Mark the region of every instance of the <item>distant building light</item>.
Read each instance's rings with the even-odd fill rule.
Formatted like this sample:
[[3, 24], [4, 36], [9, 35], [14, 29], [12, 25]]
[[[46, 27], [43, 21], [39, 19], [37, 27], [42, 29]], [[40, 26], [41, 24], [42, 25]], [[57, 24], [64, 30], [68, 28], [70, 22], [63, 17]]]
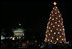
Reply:
[[15, 40], [15, 37], [13, 37], [12, 40]]

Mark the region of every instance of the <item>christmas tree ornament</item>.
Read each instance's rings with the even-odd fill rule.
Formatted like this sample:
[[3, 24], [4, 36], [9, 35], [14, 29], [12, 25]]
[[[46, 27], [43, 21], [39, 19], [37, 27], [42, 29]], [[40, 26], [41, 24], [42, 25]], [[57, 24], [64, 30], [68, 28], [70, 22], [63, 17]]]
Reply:
[[62, 41], [64, 40], [63, 38]]
[[60, 27], [60, 25], [57, 26]]
[[51, 17], [51, 14], [50, 15]]
[[62, 37], [60, 36], [59, 36], [60, 38]]
[[54, 19], [55, 18], [51, 19], [54, 20]]
[[49, 31], [52, 32], [52, 30]]
[[60, 24], [63, 25], [63, 23]]
[[47, 37], [48, 37], [47, 33], [46, 36]]
[[47, 27], [48, 29], [48, 26]]
[[63, 26], [62, 26], [63, 28], [65, 27]]
[[54, 23], [51, 23], [51, 27], [53, 24]]
[[53, 25], [53, 28], [55, 28], [55, 25]]
[[60, 13], [59, 10], [58, 13]]
[[53, 14], [53, 11], [50, 12]]
[[54, 16], [53, 13], [52, 16]]
[[56, 8], [57, 10], [57, 7]]
[[58, 16], [61, 17], [61, 15]]
[[56, 19], [58, 19], [57, 16]]
[[54, 23], [57, 24], [57, 22]]
[[62, 33], [63, 36], [65, 36], [65, 33]]
[[51, 17], [50, 18], [51, 20]]
[[57, 38], [56, 40], [58, 41], [60, 39]]
[[56, 34], [56, 32], [53, 33]]
[[58, 27], [56, 30], [58, 31]]
[[49, 38], [48, 41], [50, 41]]
[[53, 9], [54, 9], [54, 8], [53, 7]]
[[51, 41], [52, 43], [52, 40]]
[[58, 22], [60, 23], [60, 19]]
[[52, 39], [54, 38], [53, 36]]
[[59, 30], [62, 31], [62, 29]]
[[64, 32], [64, 27], [63, 30]]
[[45, 31], [48, 32], [49, 32], [49, 30]]
[[56, 8], [55, 11], [57, 10]]
[[50, 37], [50, 32], [49, 35]]
[[51, 24], [50, 23], [49, 21], [47, 25]]
[[57, 14], [57, 12], [54, 13]]
[[51, 27], [48, 28], [51, 29]]
[[57, 33], [60, 34], [60, 32]]
[[46, 31], [46, 33], [47, 33], [47, 32]]

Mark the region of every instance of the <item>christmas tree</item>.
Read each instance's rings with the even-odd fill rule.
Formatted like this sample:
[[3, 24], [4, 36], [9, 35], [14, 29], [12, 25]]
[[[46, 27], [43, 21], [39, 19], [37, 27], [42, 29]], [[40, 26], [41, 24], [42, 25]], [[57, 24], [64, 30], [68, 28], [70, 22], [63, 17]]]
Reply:
[[65, 31], [63, 23], [63, 19], [61, 14], [57, 6], [55, 5], [58, 3], [54, 2], [54, 6], [52, 11], [51, 12], [49, 20], [48, 24], [47, 22], [47, 27], [45, 37], [45, 42], [50, 42], [54, 43], [61, 42], [59, 43], [66, 42], [65, 35]]

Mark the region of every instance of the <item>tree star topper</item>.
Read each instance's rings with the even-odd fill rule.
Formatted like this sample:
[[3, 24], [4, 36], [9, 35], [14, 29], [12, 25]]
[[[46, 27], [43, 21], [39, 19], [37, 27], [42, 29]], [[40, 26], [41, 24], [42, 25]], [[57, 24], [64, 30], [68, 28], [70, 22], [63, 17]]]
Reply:
[[58, 3], [55, 2], [52, 4], [56, 5]]

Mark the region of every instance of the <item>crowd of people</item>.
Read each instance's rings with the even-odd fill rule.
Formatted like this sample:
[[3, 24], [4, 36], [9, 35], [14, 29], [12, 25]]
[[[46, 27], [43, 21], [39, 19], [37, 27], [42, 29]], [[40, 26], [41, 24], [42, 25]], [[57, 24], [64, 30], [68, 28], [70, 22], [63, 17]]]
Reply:
[[71, 48], [72, 44], [71, 46], [71, 43], [67, 44], [63, 43], [52, 44], [54, 43], [48, 43], [36, 41], [29, 41], [31, 42], [27, 41], [17, 40], [13, 40], [8, 39], [4, 40], [1, 40], [1, 48]]

